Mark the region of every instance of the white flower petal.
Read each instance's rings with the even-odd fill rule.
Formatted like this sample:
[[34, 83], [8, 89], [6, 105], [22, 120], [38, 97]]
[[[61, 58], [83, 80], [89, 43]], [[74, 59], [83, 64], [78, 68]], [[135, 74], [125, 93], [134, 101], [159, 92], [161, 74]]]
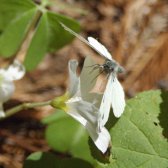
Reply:
[[82, 98], [77, 96], [75, 97], [73, 97], [69, 99], [66, 103], [69, 104], [70, 103], [74, 103], [82, 100]]
[[6, 71], [6, 74], [10, 80], [18, 80], [22, 78], [24, 76], [25, 72], [25, 68], [18, 60], [14, 60], [13, 64], [10, 65]]
[[[88, 102], [84, 101], [81, 99], [71, 98], [70, 100], [66, 102], [66, 104], [68, 108], [68, 114], [71, 114], [72, 112], [72, 115], [77, 113], [79, 115], [82, 117], [88, 122], [92, 123], [92, 125], [96, 125], [97, 128], [98, 117], [99, 113], [98, 114], [98, 109], [92, 104]], [[81, 124], [85, 126], [83, 123]], [[76, 100], [78, 101], [73, 101]]]
[[[99, 72], [98, 68], [97, 70], [93, 70], [93, 67], [91, 66], [95, 65], [95, 63], [90, 57], [86, 57], [84, 63], [81, 74], [80, 73], [81, 85], [81, 95], [83, 100], [90, 102], [98, 102], [100, 101], [102, 96], [100, 94], [94, 93], [90, 93], [94, 86], [96, 82], [96, 77], [99, 73]], [[99, 104], [95, 104], [96, 107], [99, 108]]]
[[87, 129], [90, 136], [99, 150], [103, 153], [105, 153], [110, 145], [111, 139], [110, 135], [108, 131], [105, 127], [102, 127], [100, 132], [97, 134], [96, 135], [94, 130], [93, 130], [94, 128], [92, 126], [88, 124], [86, 127], [86, 129]]
[[85, 127], [87, 123], [87, 120], [80, 115], [77, 111], [68, 111], [68, 113], [66, 114], [68, 114], [72, 117], [79, 122]]
[[[15, 88], [13, 81], [14, 80], [20, 79], [25, 73], [25, 69], [23, 65], [18, 62], [20, 61], [15, 60], [13, 64], [9, 66], [7, 70], [5, 69], [0, 69], [0, 102], [3, 103], [10, 99], [10, 98], [14, 92]], [[3, 116], [3, 110], [1, 110], [2, 112], [1, 111], [1, 116]], [[2, 105], [1, 106], [2, 108]]]
[[93, 67], [91, 67], [95, 65], [95, 63], [90, 57], [86, 57], [84, 63], [80, 76], [81, 82], [81, 90], [82, 98], [87, 97], [88, 97], [89, 93], [94, 86], [96, 81], [97, 80], [93, 80], [99, 73], [99, 72], [98, 68], [97, 70], [93, 70]]
[[4, 104], [0, 103], [0, 118], [5, 117], [5, 113], [3, 109], [3, 105]]
[[[91, 98], [87, 92], [88, 92], [93, 88], [89, 86], [93, 83], [87, 78], [87, 80], [84, 71], [82, 72], [82, 79], [81, 79], [84, 84], [80, 86], [80, 80], [76, 73], [77, 65], [77, 61], [73, 60], [72, 59], [69, 63], [70, 84], [69, 91], [70, 99], [66, 102], [67, 110], [68, 108], [67, 114], [68, 114], [83, 125], [86, 129], [87, 130], [89, 135], [94, 142], [98, 149], [102, 151], [102, 154], [106, 152], [109, 146], [110, 142], [110, 135], [107, 130], [107, 129], [104, 128], [104, 126], [98, 129], [98, 124], [100, 116], [99, 117], [100, 114], [98, 109], [94, 104], [89, 102], [87, 99], [90, 99], [91, 102], [93, 102], [93, 98], [95, 98], [97, 94], [92, 94]], [[81, 93], [80, 88], [83, 88], [82, 96], [81, 98]], [[88, 62], [90, 61], [88, 58]], [[85, 71], [87, 74], [88, 72]], [[83, 98], [84, 96], [85, 100]]]
[[80, 100], [82, 101], [79, 101], [76, 105], [76, 107], [75, 107], [79, 114], [85, 118], [89, 121], [93, 123], [96, 123], [97, 122], [98, 114], [99, 116], [98, 110], [94, 105], [88, 102], [84, 101]]
[[68, 92], [70, 97], [76, 96], [80, 96], [80, 81], [79, 77], [78, 77], [76, 72], [78, 64], [79, 63], [75, 60], [70, 60], [68, 66], [69, 64], [69, 77], [70, 79], [69, 84], [70, 82]]
[[14, 83], [12, 81], [6, 80], [6, 78], [2, 76], [1, 75], [0, 90], [0, 102], [5, 102], [10, 99], [10, 98], [14, 92], [15, 88]]
[[[88, 102], [81, 100], [77, 99], [80, 101], [68, 101], [67, 105], [69, 110], [68, 109], [68, 114], [72, 116], [73, 118], [79, 122], [85, 127], [88, 132], [89, 135], [94, 142], [98, 149], [102, 151], [102, 153], [105, 153], [107, 150], [109, 146], [111, 138], [110, 139], [110, 135], [108, 132], [104, 127], [100, 129], [102, 130], [100, 131], [98, 131], [98, 114], [99, 116], [98, 110], [94, 105]], [[75, 100], [74, 98], [73, 100]]]

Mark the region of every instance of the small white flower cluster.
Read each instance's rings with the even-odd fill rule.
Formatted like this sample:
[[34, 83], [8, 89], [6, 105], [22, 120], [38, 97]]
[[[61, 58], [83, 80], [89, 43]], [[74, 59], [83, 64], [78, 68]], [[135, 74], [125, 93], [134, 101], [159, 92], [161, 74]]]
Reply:
[[9, 100], [12, 95], [14, 92], [15, 88], [14, 83], [13, 81], [21, 79], [24, 75], [25, 73], [25, 69], [23, 65], [17, 60], [16, 60], [6, 69], [0, 69], [0, 117], [4, 117], [5, 115], [3, 108], [3, 103]]

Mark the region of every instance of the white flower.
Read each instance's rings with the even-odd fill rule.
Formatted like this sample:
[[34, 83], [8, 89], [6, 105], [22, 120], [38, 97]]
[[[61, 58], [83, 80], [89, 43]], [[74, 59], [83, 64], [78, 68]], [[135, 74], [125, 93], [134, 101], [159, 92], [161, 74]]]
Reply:
[[[103, 81], [99, 80], [97, 80], [96, 84], [92, 91], [99, 92], [103, 92], [103, 95], [100, 107], [100, 117], [99, 122], [100, 128], [104, 126], [108, 120], [111, 107], [112, 107], [115, 117], [120, 117], [124, 111], [125, 107], [125, 98], [124, 91], [120, 83], [117, 78], [117, 74], [123, 72], [124, 70], [112, 57], [112, 56], [106, 48], [106, 47], [92, 37], [88, 37], [87, 40], [69, 28], [61, 22], [60, 23], [64, 29], [75, 36], [93, 49], [100, 55], [99, 58], [95, 59], [95, 60], [97, 64], [92, 64], [94, 70], [98, 68], [101, 72], [98, 73], [102, 73], [106, 74], [106, 79], [108, 79], [106, 86], [104, 82], [105, 80], [104, 78]], [[102, 61], [99, 60], [101, 59]]]
[[19, 80], [20, 79], [24, 76], [25, 72], [25, 69], [23, 65], [17, 60], [16, 60], [6, 69], [0, 69], [0, 117], [4, 117], [5, 115], [3, 108], [3, 103], [10, 99], [10, 98], [14, 92], [15, 88], [13, 81], [15, 80]]
[[[86, 100], [87, 99], [83, 100], [81, 91], [80, 82], [80, 78], [77, 76], [76, 71], [78, 63], [76, 60], [73, 60], [69, 61], [69, 68], [70, 82], [70, 86], [68, 92], [69, 96], [69, 100], [65, 102], [67, 107], [67, 113], [79, 122], [85, 127], [89, 134], [91, 138], [94, 142], [98, 149], [103, 153], [105, 153], [106, 152], [111, 140], [110, 134], [104, 126], [101, 127], [101, 129], [98, 129], [98, 122], [100, 115], [98, 108], [92, 103]], [[84, 80], [87, 80], [87, 76], [85, 77], [86, 79]], [[85, 85], [84, 82], [83, 85]]]

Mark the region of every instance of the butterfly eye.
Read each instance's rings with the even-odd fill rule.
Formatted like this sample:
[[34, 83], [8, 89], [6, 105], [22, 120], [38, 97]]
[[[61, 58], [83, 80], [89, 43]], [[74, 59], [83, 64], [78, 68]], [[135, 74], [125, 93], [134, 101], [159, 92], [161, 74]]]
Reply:
[[118, 73], [123, 73], [125, 70], [123, 67], [119, 66], [118, 69]]

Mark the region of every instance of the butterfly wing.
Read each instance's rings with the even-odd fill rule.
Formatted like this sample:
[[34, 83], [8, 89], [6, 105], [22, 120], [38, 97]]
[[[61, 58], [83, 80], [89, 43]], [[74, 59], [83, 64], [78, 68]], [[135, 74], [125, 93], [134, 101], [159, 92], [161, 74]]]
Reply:
[[106, 48], [106, 47], [99, 42], [95, 39], [92, 37], [88, 37], [88, 41], [92, 47], [93, 48], [98, 51], [100, 51], [98, 52], [102, 54], [100, 55], [102, 55], [106, 58], [110, 60], [112, 60], [112, 56], [111, 55]]
[[113, 110], [113, 112], [115, 116], [116, 117], [120, 117], [124, 111], [125, 105], [125, 97], [123, 88], [115, 75], [114, 77], [111, 73], [112, 78], [111, 79], [110, 87], [111, 91], [111, 102]]
[[99, 124], [99, 125], [100, 130], [106, 123], [108, 121], [110, 109], [111, 105], [112, 105], [114, 115], [116, 116], [114, 117], [120, 117], [123, 112], [124, 112], [125, 104], [125, 100], [124, 91], [121, 85], [116, 76], [113, 76], [113, 74], [110, 74], [105, 90], [103, 96], [99, 111], [100, 111]]
[[110, 75], [105, 89], [102, 99], [99, 111], [100, 111], [99, 124], [99, 129], [101, 129], [106, 123], [108, 121], [109, 115], [111, 104], [111, 86], [112, 76]]
[[106, 48], [95, 39], [92, 37], [88, 37], [88, 41], [84, 38], [75, 32], [71, 29], [61, 22], [59, 22], [63, 28], [67, 31], [72, 34], [80, 40], [89, 46], [102, 56], [106, 58], [111, 60], [112, 58], [111, 54], [110, 54]]

